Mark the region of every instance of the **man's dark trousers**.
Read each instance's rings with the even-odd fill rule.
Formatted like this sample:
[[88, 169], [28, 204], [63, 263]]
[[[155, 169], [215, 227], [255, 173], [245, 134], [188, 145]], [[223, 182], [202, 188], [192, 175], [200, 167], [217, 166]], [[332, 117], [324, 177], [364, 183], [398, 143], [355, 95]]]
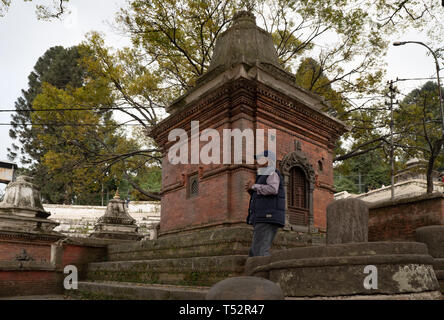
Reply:
[[273, 241], [279, 228], [279, 226], [275, 224], [267, 223], [256, 223], [254, 227], [253, 238], [252, 244], [249, 253], [249, 257], [256, 256], [267, 256], [271, 255], [269, 251]]

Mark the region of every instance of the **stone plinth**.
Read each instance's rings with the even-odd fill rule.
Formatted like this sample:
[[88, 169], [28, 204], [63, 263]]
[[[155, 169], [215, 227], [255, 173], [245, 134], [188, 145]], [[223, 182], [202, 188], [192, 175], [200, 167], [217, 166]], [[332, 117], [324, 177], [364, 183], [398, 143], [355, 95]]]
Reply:
[[[257, 257], [249, 258], [246, 265], [246, 275], [253, 276], [260, 276], [275, 282], [281, 287], [286, 297], [333, 297], [363, 295], [367, 296], [394, 295], [432, 292], [439, 291], [439, 286], [433, 268], [433, 258], [429, 255], [425, 244], [413, 242], [376, 242], [372, 243], [358, 243], [299, 248], [284, 250], [268, 257]], [[364, 282], [369, 273], [365, 268], [370, 265], [376, 267], [377, 273], [377, 288], [365, 288]]]
[[136, 241], [142, 239], [144, 236], [138, 233], [138, 227], [136, 224], [136, 220], [131, 217], [128, 213], [125, 201], [120, 198], [117, 192], [115, 197], [109, 201], [105, 214], [99, 218], [95, 226], [94, 231], [91, 235], [92, 238], [113, 239]]
[[327, 208], [327, 244], [353, 243], [360, 242], [368, 242], [368, 225], [369, 213], [368, 208], [364, 201], [357, 199], [343, 199], [332, 202]]
[[206, 296], [206, 300], [283, 300], [284, 296], [281, 288], [271, 281], [261, 278], [244, 276], [242, 277], [234, 277], [223, 280], [211, 287]]
[[19, 176], [15, 182], [12, 182], [6, 187], [4, 199], [0, 204], [0, 230], [9, 233], [20, 233], [59, 238], [63, 235], [59, 233], [52, 231], [59, 223], [46, 219], [51, 214], [44, 210], [40, 200], [40, 192], [35, 184], [34, 186], [32, 177], [23, 176]]
[[434, 260], [433, 265], [435, 272], [437, 278], [441, 288], [441, 292], [444, 293], [444, 225], [436, 225], [432, 226], [422, 227], [416, 230], [416, 238], [418, 242], [422, 242], [426, 244], [428, 248], [429, 254], [433, 256]]
[[24, 252], [28, 260], [43, 262], [49, 262], [50, 256], [50, 245], [65, 236], [53, 230], [59, 224], [46, 218], [51, 214], [44, 210], [40, 201], [40, 192], [38, 187], [34, 185], [32, 177], [23, 176], [19, 176], [16, 181], [12, 182], [6, 187], [4, 199], [0, 205], [0, 245], [2, 250], [0, 250], [0, 261], [13, 261]]

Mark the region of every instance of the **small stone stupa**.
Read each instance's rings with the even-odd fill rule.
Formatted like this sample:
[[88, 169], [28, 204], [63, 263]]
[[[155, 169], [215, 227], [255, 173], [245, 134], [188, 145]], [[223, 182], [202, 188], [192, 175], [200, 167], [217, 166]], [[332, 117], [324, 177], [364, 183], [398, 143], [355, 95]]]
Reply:
[[16, 236], [30, 236], [39, 238], [43, 238], [56, 241], [65, 236], [52, 230], [60, 224], [46, 218], [50, 217], [50, 213], [45, 211], [41, 203], [39, 188], [33, 182], [33, 178], [26, 176], [20, 176], [13, 182], [9, 183], [6, 189], [4, 198], [0, 205], [0, 233], [4, 235], [7, 234], [11, 237]]
[[134, 219], [128, 214], [125, 201], [121, 199], [118, 190], [117, 190], [113, 199], [109, 201], [105, 214], [99, 218], [95, 226], [95, 230], [90, 236], [94, 238], [110, 239], [129, 240], [139, 240], [143, 238], [143, 235], [139, 234], [135, 219]]

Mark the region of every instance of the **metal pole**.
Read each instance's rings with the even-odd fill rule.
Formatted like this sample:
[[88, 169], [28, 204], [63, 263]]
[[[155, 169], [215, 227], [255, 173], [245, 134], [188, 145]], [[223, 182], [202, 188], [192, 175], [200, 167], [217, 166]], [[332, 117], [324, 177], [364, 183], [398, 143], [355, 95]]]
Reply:
[[394, 96], [393, 79], [390, 83], [389, 87], [390, 91], [390, 110], [391, 114], [390, 127], [390, 153], [391, 173], [391, 201], [392, 199], [393, 201], [395, 192], [394, 191], [394, 151], [393, 130], [394, 123], [393, 106], [393, 94]]

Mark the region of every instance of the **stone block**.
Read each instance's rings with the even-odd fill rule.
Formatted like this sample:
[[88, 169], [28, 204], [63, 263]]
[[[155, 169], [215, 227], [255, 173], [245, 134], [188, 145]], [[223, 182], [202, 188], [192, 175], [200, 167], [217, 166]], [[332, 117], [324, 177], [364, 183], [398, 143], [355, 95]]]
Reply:
[[244, 276], [242, 277], [235, 277], [222, 280], [211, 287], [206, 296], [206, 300], [283, 300], [284, 296], [280, 287], [275, 283], [266, 279], [260, 278], [258, 277]]
[[356, 199], [342, 199], [332, 202], [327, 208], [327, 244], [353, 243], [366, 242], [368, 241], [368, 221], [369, 217], [367, 205], [362, 200]]
[[422, 242], [426, 244], [429, 250], [429, 254], [436, 258], [444, 258], [444, 225], [435, 225], [423, 227], [416, 229], [416, 239], [418, 242]]

